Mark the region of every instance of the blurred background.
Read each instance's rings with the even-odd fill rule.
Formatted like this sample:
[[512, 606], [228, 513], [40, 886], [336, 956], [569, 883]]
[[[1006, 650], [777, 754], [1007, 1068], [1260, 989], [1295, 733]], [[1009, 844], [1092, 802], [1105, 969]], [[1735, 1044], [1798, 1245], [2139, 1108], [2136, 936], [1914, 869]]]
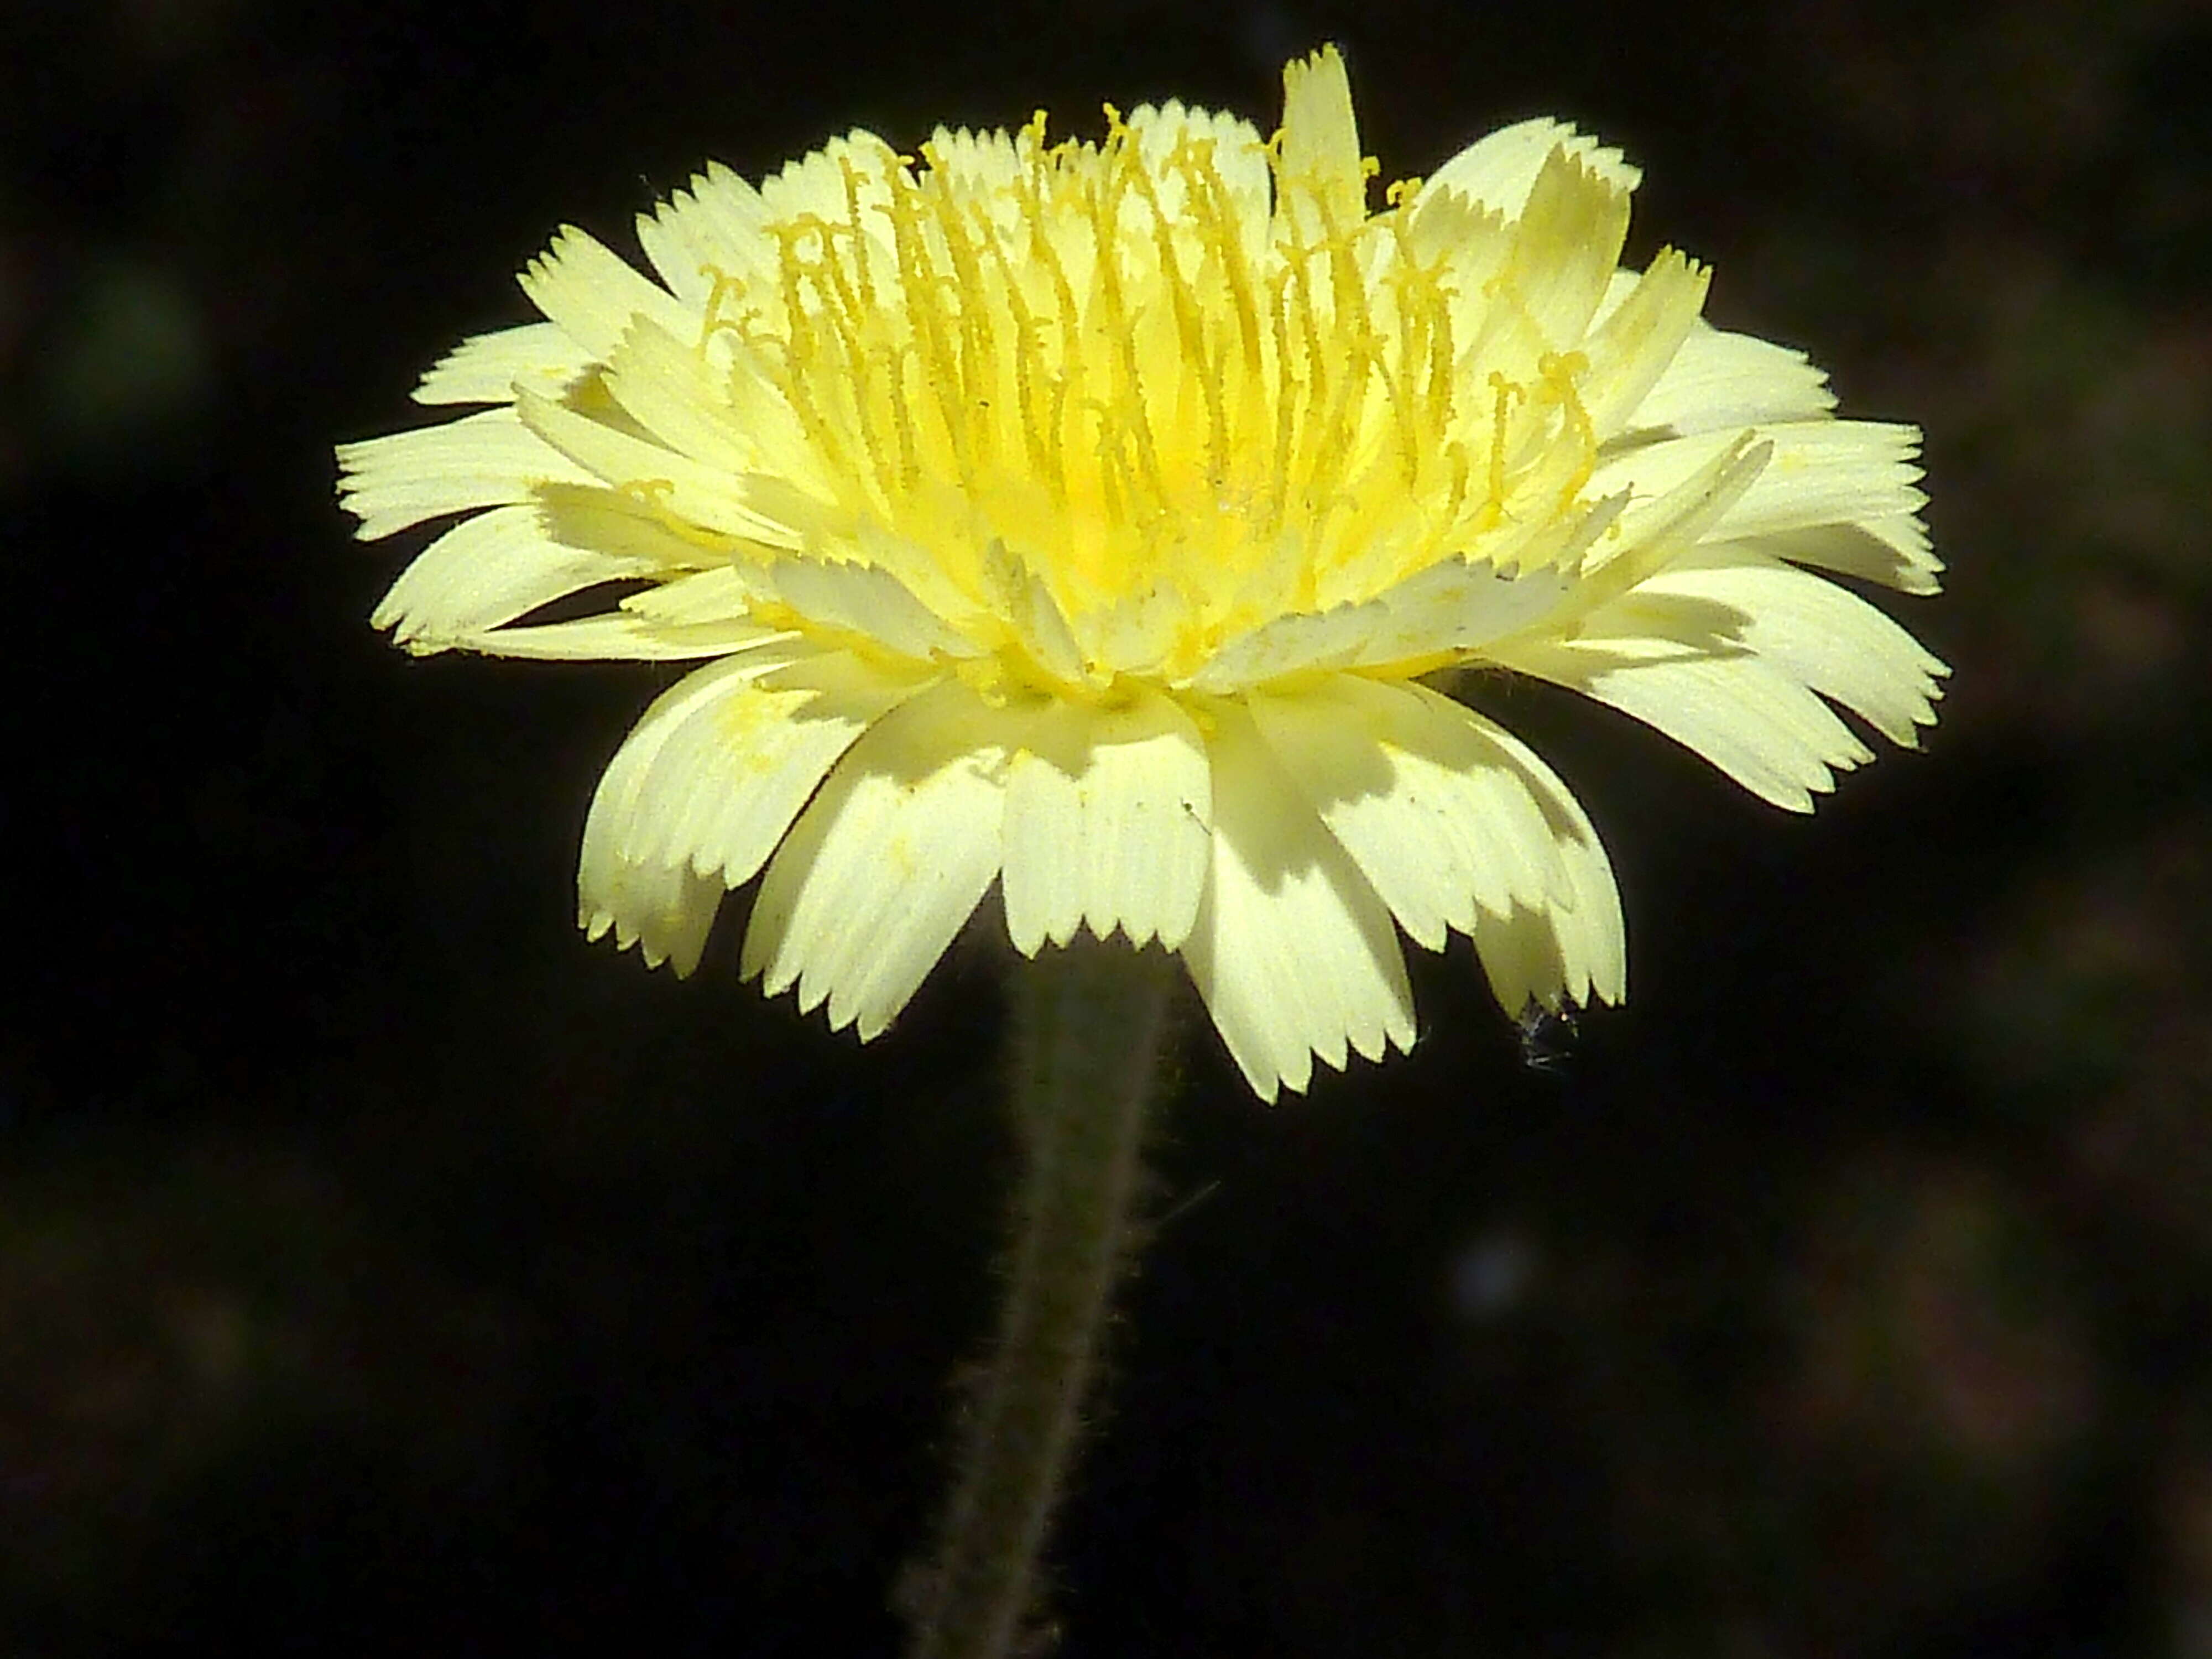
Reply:
[[1498, 122], [1548, 111], [1598, 130], [1645, 166], [1632, 263], [1672, 242], [1717, 264], [1711, 319], [1812, 349], [1856, 414], [1923, 422], [1947, 596], [1887, 605], [1958, 671], [1924, 755], [1886, 754], [1808, 821], [1772, 811], [1625, 718], [1533, 688], [1486, 693], [1577, 788], [1610, 845], [1630, 918], [1632, 1004], [1584, 1020], [1559, 1066], [1528, 1068], [1464, 947], [1413, 961], [1425, 1036], [1413, 1057], [1260, 1108], [1194, 1016], [1157, 1153], [1158, 1237], [1126, 1304], [1115, 1384], [1057, 1552], [1066, 1656], [2212, 1655], [2212, 17], [2183, 0], [1525, 5], [1297, 0], [886, 8], [638, 0], [15, 0], [0, 20], [0, 547], [17, 605], [1, 801], [18, 989], [0, 1004], [0, 1651], [41, 1659], [106, 1654], [895, 1653], [888, 1589], [937, 1502], [951, 1379], [987, 1328], [1007, 1147], [996, 1106], [997, 952], [973, 943], [867, 1052], [735, 981], [738, 897], [692, 982], [585, 944], [571, 927], [574, 847], [598, 773], [662, 672], [401, 657], [364, 620], [412, 544], [357, 545], [332, 503], [331, 443], [413, 423], [416, 374], [462, 336], [525, 317], [511, 275], [567, 219], [627, 247], [629, 220], [710, 155], [755, 177], [855, 123], [911, 146], [937, 122], [1097, 129], [1097, 106], [1179, 96], [1274, 122], [1285, 57], [1337, 40], [1384, 178], [1422, 173]]

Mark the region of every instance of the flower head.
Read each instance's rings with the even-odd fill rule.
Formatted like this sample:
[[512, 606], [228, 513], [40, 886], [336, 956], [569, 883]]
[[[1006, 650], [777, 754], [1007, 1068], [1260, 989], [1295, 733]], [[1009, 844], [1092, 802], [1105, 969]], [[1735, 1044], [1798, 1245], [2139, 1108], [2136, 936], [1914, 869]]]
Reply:
[[[1235, 1060], [1263, 1097], [1413, 1036], [1400, 930], [1431, 949], [1465, 932], [1509, 1010], [1624, 995], [1621, 915], [1604, 851], [1577, 802], [1527, 746], [1436, 687], [1485, 665], [1565, 684], [1649, 721], [1770, 801], [1798, 810], [1871, 752], [1829, 704], [1911, 745], [1946, 671], [1892, 621], [1816, 568], [1933, 592], [1911, 428], [1835, 420], [1823, 377], [1797, 353], [1705, 324], [1705, 270], [1670, 250], [1639, 274], [1618, 270], [1637, 172], [1568, 125], [1529, 120], [1480, 140], [1424, 183], [1372, 188], [1340, 57], [1330, 48], [1288, 66], [1279, 131], [1175, 104], [1107, 114], [1102, 142], [1052, 141], [1042, 112], [1018, 132], [938, 132], [913, 157], [855, 131], [753, 187], [714, 167], [637, 225], [655, 280], [571, 228], [522, 276], [542, 321], [470, 339], [423, 377], [417, 400], [489, 409], [341, 449], [342, 495], [367, 538], [462, 514], [401, 575], [374, 617], [410, 650], [704, 661], [653, 702], [606, 770], [586, 823], [579, 882], [583, 926], [690, 972], [725, 892], [763, 874], [743, 949], [743, 970], [870, 1038], [890, 1023], [995, 882], [1012, 944], [1027, 955], [1085, 928], [1181, 953]], [[580, 619], [532, 621], [548, 602], [620, 582], [630, 590]]]

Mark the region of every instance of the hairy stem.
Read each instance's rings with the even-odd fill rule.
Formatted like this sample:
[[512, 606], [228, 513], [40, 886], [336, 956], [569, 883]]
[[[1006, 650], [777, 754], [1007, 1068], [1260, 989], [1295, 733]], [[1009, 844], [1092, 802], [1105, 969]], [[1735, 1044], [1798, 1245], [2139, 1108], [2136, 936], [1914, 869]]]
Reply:
[[1146, 1108], [1155, 1089], [1176, 959], [1156, 948], [1140, 951], [1080, 936], [1069, 950], [1048, 950], [1015, 971], [1012, 1102], [1026, 1166], [1013, 1203], [1005, 1296], [994, 1352], [963, 1431], [957, 1477], [932, 1563], [915, 1578], [910, 1659], [1000, 1659], [1014, 1650], [1036, 1595], [1038, 1561], [1079, 1439], [1115, 1286], [1131, 1249]]

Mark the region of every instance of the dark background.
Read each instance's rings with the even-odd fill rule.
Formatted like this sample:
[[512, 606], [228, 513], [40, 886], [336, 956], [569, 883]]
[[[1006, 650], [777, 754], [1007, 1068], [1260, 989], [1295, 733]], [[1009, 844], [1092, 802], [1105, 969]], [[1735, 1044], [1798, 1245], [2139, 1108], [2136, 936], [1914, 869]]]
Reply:
[[597, 771], [664, 676], [657, 669], [404, 659], [364, 623], [406, 549], [355, 544], [332, 503], [331, 443], [415, 422], [414, 376], [460, 336], [524, 317], [510, 275], [567, 218], [627, 247], [629, 219], [710, 155], [755, 176], [856, 122], [911, 145], [937, 122], [1097, 128], [1097, 106], [1176, 95], [1274, 121], [1283, 58], [1336, 39], [1385, 178], [1422, 173], [1500, 120], [1557, 112], [1622, 143], [1647, 169], [1631, 258], [1674, 241], [1718, 265], [1709, 316], [1814, 349], [1855, 413], [1923, 422], [1947, 596], [1889, 606], [1958, 669], [1925, 756], [1886, 755], [1808, 821], [1768, 811], [1660, 738], [1564, 695], [1493, 687], [1488, 705], [1555, 762], [1608, 840], [1630, 920], [1632, 1003], [1587, 1023], [1562, 1072], [1527, 1071], [1466, 950], [1414, 961], [1425, 1037], [1413, 1056], [1261, 1109], [1194, 1014], [1157, 1158], [1159, 1235], [1127, 1305], [1114, 1401], [1060, 1536], [1067, 1655], [2212, 1655], [2212, 21], [2188, 4], [1339, 4], [903, 6], [462, 0], [16, 0], [0, 21], [0, 551], [9, 571], [5, 922], [19, 968], [0, 1012], [0, 1652], [892, 1654], [887, 1589], [936, 1500], [950, 1378], [986, 1327], [1006, 1148], [995, 1104], [999, 951], [971, 940], [866, 1052], [735, 982], [736, 901], [698, 978], [680, 985], [572, 932], [574, 848]]

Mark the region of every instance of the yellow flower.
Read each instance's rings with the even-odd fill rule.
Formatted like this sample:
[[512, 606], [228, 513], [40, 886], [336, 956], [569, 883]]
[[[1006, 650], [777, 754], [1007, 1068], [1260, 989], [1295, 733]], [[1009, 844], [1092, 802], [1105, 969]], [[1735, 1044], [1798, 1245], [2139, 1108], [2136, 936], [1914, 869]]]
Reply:
[[[892, 1020], [995, 881], [1012, 945], [1027, 956], [1086, 928], [1180, 952], [1232, 1055], [1261, 1096], [1412, 1040], [1414, 1022], [1398, 929], [1430, 949], [1466, 932], [1507, 1009], [1624, 995], [1622, 921], [1606, 855], [1577, 800], [1527, 746], [1434, 687], [1469, 668], [1505, 669], [1566, 684], [1650, 722], [1771, 802], [1800, 810], [1871, 752], [1826, 699], [1904, 745], [1931, 720], [1942, 666], [1881, 612], [1806, 566], [1932, 593], [1912, 428], [1833, 419], [1824, 377], [1799, 354], [1702, 321], [1706, 270], [1669, 250], [1638, 275], [1617, 269], [1637, 173], [1614, 152], [1551, 119], [1506, 127], [1376, 204], [1338, 53], [1289, 64], [1280, 132], [1176, 104], [1108, 114], [1103, 143], [1048, 141], [1042, 112], [1018, 133], [938, 131], [915, 158], [855, 131], [753, 187], [714, 167], [637, 225], [654, 282], [580, 230], [564, 228], [520, 281], [544, 320], [468, 340], [422, 379], [418, 401], [491, 408], [341, 449], [342, 497], [368, 538], [462, 514], [400, 576], [374, 618], [407, 647], [566, 659], [705, 659], [649, 708], [600, 782], [582, 837], [581, 922], [689, 973], [725, 892], [760, 874], [742, 969], [869, 1039]], [[616, 582], [633, 590], [578, 620], [532, 623], [546, 603]]]

